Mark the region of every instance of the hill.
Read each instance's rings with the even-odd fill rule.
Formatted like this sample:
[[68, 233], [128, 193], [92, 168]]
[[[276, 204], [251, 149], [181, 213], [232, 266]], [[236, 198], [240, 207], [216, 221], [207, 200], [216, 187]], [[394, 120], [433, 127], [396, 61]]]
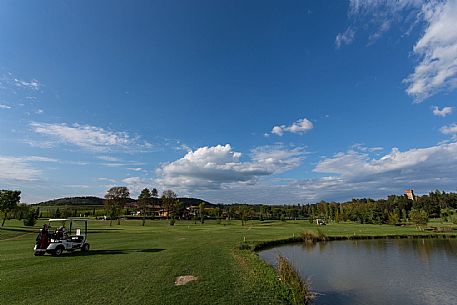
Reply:
[[92, 196], [86, 196], [82, 197], [68, 197], [50, 200], [43, 202], [38, 203], [37, 205], [46, 206], [51, 206], [70, 205], [85, 205], [83, 206], [92, 205], [103, 205], [103, 199], [98, 197]]

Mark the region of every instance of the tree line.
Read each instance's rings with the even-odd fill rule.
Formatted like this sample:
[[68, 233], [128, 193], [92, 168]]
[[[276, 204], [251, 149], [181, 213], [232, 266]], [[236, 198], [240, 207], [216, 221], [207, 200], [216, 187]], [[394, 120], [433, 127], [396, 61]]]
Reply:
[[[402, 224], [411, 222], [417, 224], [426, 224], [429, 218], [440, 218], [444, 221], [450, 221], [457, 224], [457, 193], [447, 193], [443, 191], [436, 190], [422, 196], [417, 196], [412, 200], [408, 199], [406, 195], [391, 195], [384, 199], [359, 198], [340, 203], [336, 202], [321, 201], [317, 203], [309, 204], [286, 205], [244, 204], [239, 203], [229, 204], [219, 204], [207, 206], [202, 202], [196, 206], [185, 207], [173, 190], [165, 190], [160, 197], [157, 188], [143, 188], [136, 201], [131, 198], [129, 189], [123, 185], [110, 188], [106, 193], [103, 202], [105, 211], [110, 219], [110, 226], [114, 218], [120, 223], [120, 217], [126, 213], [125, 204], [136, 202], [134, 209], [138, 211], [144, 225], [147, 216], [153, 214], [152, 207], [159, 207], [172, 226], [177, 219], [190, 219], [204, 223], [205, 219], [229, 220], [236, 219], [241, 220], [242, 226], [248, 221], [254, 219], [262, 221], [267, 220], [307, 219], [311, 222], [321, 219], [331, 222], [339, 222], [350, 221], [365, 224]], [[20, 204], [20, 198], [21, 192], [17, 190], [0, 190], [0, 213], [3, 214], [2, 227], [8, 218], [27, 219], [37, 218], [40, 214], [39, 209], [34, 209], [30, 205]], [[77, 216], [75, 211], [66, 210], [62, 211], [57, 210], [57, 217]]]

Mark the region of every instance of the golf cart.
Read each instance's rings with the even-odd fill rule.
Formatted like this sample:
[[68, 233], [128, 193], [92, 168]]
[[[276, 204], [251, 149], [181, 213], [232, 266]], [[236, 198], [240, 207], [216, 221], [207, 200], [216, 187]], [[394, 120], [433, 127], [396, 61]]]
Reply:
[[[64, 250], [71, 252], [79, 249], [83, 252], [89, 251], [89, 243], [87, 243], [87, 219], [75, 218], [70, 218], [66, 219], [49, 219], [48, 224], [43, 225], [43, 228], [37, 237], [34, 249], [36, 256], [44, 255], [46, 252], [51, 254], [54, 256], [60, 256]], [[69, 230], [67, 231], [65, 227], [65, 223], [69, 223]]]

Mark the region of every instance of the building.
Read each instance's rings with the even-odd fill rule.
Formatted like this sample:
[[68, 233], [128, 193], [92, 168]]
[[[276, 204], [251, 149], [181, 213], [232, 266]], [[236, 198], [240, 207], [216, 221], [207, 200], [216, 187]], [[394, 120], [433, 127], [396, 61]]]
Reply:
[[408, 189], [403, 192], [408, 196], [406, 197], [410, 200], [413, 200], [413, 202], [416, 198], [414, 194], [414, 191], [412, 189]]

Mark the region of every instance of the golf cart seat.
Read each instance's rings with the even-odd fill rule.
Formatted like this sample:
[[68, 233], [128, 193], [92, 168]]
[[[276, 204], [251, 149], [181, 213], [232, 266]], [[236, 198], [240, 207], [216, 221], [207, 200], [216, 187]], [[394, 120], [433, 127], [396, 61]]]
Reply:
[[71, 241], [74, 242], [82, 242], [84, 239], [84, 237], [82, 236], [71, 236]]

